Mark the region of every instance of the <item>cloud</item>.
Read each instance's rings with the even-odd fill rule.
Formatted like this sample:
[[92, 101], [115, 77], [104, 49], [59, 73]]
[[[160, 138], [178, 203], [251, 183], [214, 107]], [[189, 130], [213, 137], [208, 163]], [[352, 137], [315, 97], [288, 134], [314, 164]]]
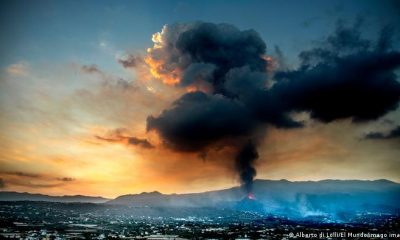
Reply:
[[21, 177], [36, 178], [40, 178], [44, 177], [39, 174], [30, 173], [17, 171], [15, 172], [5, 172], [5, 174], [10, 175], [18, 176]]
[[114, 88], [124, 90], [131, 90], [133, 91], [137, 89], [137, 87], [133, 82], [129, 81], [126, 80], [117, 76], [115, 76], [106, 72], [101, 69], [96, 65], [95, 64], [85, 65], [74, 64], [74, 66], [77, 66], [82, 73], [93, 74], [98, 74], [99, 78], [102, 82], [102, 86], [105, 88]]
[[147, 139], [143, 139], [132, 136], [129, 135], [129, 131], [127, 129], [123, 128], [117, 128], [117, 129], [110, 131], [105, 135], [107, 136], [94, 136], [98, 139], [103, 141], [119, 143], [123, 143], [129, 145], [137, 146], [148, 149], [154, 148], [154, 147]]
[[132, 145], [136, 145], [140, 146], [144, 148], [154, 148], [154, 146], [146, 139], [142, 139], [134, 137], [129, 137], [128, 139], [128, 143]]
[[0, 186], [2, 181], [4, 188], [4, 184], [7, 183], [7, 186], [18, 186], [34, 188], [47, 188], [58, 187], [64, 185], [66, 181], [62, 181], [62, 183], [59, 182], [58, 178], [56, 178], [48, 176], [35, 176], [33, 177], [29, 175], [25, 174], [19, 174], [9, 173], [4, 174], [4, 172], [0, 182]]
[[147, 131], [156, 130], [164, 141], [165, 145], [178, 151], [205, 152], [213, 145], [234, 146], [237, 152], [236, 165], [242, 168], [237, 170], [246, 190], [250, 192], [252, 179], [255, 175], [254, 160], [251, 154], [242, 154], [248, 147], [247, 141], [251, 141], [255, 147], [260, 130], [256, 132], [262, 123], [257, 117], [247, 102], [252, 94], [257, 94], [257, 90], [263, 92], [267, 82], [267, 75], [268, 62], [266, 58], [266, 45], [255, 30], [242, 31], [231, 25], [197, 22], [186, 24], [176, 24], [164, 27], [161, 33], [153, 34], [154, 47], [149, 50], [146, 61], [152, 69], [154, 76], [162, 79], [164, 83], [182, 87], [192, 87], [194, 91], [185, 94], [175, 101], [170, 108], [166, 109], [157, 117], [149, 116], [147, 120]]
[[147, 120], [147, 126], [148, 130], [157, 130], [163, 139], [168, 147], [181, 151], [199, 151], [203, 150], [211, 144], [216, 142], [222, 138], [227, 138], [250, 135], [255, 129], [256, 124], [249, 111], [240, 102], [225, 97], [221, 95], [209, 95], [202, 92], [192, 92], [184, 95], [173, 104], [171, 108], [165, 110], [157, 117], [150, 116]]
[[118, 59], [118, 63], [119, 63], [125, 68], [134, 68], [140, 65], [144, 64], [144, 60], [140, 55], [136, 55], [130, 54], [126, 56], [126, 57]]
[[266, 46], [258, 34], [253, 30], [240, 31], [234, 26], [227, 24], [216, 24], [210, 23], [197, 22], [193, 23], [180, 23], [164, 26], [161, 33], [157, 33], [153, 35], [154, 47], [148, 50], [148, 54], [145, 60], [151, 67], [154, 76], [160, 78], [164, 83], [171, 84], [180, 84], [183, 73], [191, 75], [184, 78], [196, 79], [202, 75], [206, 69], [207, 74], [213, 73], [213, 78], [203, 79], [203, 81], [212, 82], [215, 91], [221, 91], [224, 89], [219, 89], [223, 83], [225, 74], [231, 69], [236, 67], [249, 66], [252, 71], [264, 71], [267, 62], [260, 56], [266, 51]]
[[[75, 179], [70, 177], [57, 177], [49, 175], [39, 174], [26, 172], [16, 171], [10, 171], [6, 172], [0, 172], [0, 174], [1, 174], [7, 178], [9, 182], [13, 184], [15, 183], [18, 185], [22, 185], [22, 182], [28, 182], [26, 184], [42, 186], [44, 186], [48, 183], [44, 184], [40, 183], [39, 184], [35, 183], [31, 183], [26, 181], [26, 179], [31, 179], [35, 181], [41, 181], [52, 182], [56, 180], [59, 181], [66, 182], [70, 182], [75, 181]], [[49, 186], [53, 186], [55, 184], [57, 185], [58, 183], [50, 183]]]
[[63, 183], [35, 183], [27, 181], [7, 181], [8, 184], [16, 186], [20, 186], [32, 188], [50, 188], [59, 187], [63, 185]]
[[64, 177], [60, 178], [57, 178], [57, 180], [65, 182], [71, 182], [76, 180], [76, 179], [69, 177]]
[[5, 187], [6, 185], [4, 180], [1, 178], [0, 179], [0, 189], [6, 188]]
[[361, 33], [357, 26], [347, 28], [339, 24], [334, 34], [327, 39], [323, 46], [314, 48], [300, 53], [301, 65], [298, 69], [280, 72], [275, 75], [278, 81], [271, 90], [271, 95], [276, 95], [283, 104], [283, 110], [310, 111], [311, 117], [324, 122], [328, 122], [344, 118], [351, 118], [355, 121], [361, 121], [374, 120], [397, 108], [400, 94], [400, 84], [394, 71], [400, 66], [400, 53], [387, 48], [390, 44], [382, 44], [383, 41], [389, 41], [389, 36], [381, 35], [381, 39], [376, 43], [361, 38]]
[[[231, 25], [196, 22], [187, 24], [181, 23], [165, 26], [161, 32], [153, 35], [154, 47], [149, 50], [146, 59], [154, 76], [161, 79], [164, 83], [180, 87], [195, 87], [192, 91], [182, 95], [168, 108], [163, 110], [158, 116], [149, 116], [147, 120], [147, 131], [157, 131], [167, 147], [180, 151], [203, 152], [217, 144], [234, 147], [237, 151], [236, 166], [242, 166], [241, 170], [237, 169], [246, 188], [254, 175], [252, 171], [241, 171], [245, 169], [253, 169], [254, 157], [250, 157], [243, 161], [241, 153], [246, 152], [249, 140], [255, 147], [269, 124], [280, 128], [292, 128], [303, 127], [302, 123], [290, 117], [293, 112], [310, 112], [310, 117], [321, 122], [331, 122], [339, 119], [350, 118], [355, 122], [374, 120], [397, 108], [400, 94], [400, 87], [395, 71], [400, 65], [400, 53], [390, 48], [390, 34], [381, 34], [381, 38], [375, 42], [362, 38], [358, 23], [349, 28], [338, 22], [335, 32], [318, 46], [300, 53], [301, 65], [296, 69], [279, 69], [270, 80], [268, 70], [272, 67], [266, 52], [266, 45], [254, 30], [242, 31]], [[247, 176], [241, 176], [243, 172], [252, 173]], [[243, 156], [255, 156], [255, 154], [243, 154]], [[202, 83], [207, 89], [199, 87]]]
[[29, 73], [29, 68], [30, 68], [28, 63], [23, 61], [11, 65], [6, 68], [6, 72], [11, 75], [20, 76], [27, 76]]
[[97, 65], [93, 64], [91, 65], [82, 65], [81, 67], [81, 71], [85, 72], [86, 73], [92, 74], [93, 73], [104, 74], [98, 67]]
[[389, 133], [375, 132], [371, 132], [365, 135], [365, 139], [391, 139], [400, 138], [400, 126], [395, 127], [397, 128], [392, 129]]

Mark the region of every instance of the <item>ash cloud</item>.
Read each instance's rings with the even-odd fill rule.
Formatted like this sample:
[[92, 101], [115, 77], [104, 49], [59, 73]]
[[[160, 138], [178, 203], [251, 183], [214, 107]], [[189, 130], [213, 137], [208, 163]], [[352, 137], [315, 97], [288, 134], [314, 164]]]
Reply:
[[397, 108], [400, 94], [400, 84], [394, 70], [400, 66], [400, 53], [389, 48], [389, 43], [383, 44], [381, 43], [390, 41], [389, 35], [381, 34], [381, 38], [376, 43], [361, 38], [361, 33], [357, 25], [348, 29], [339, 23], [334, 35], [328, 37], [323, 46], [300, 53], [301, 65], [299, 69], [276, 73], [275, 77], [278, 81], [271, 91], [283, 101], [285, 110], [309, 111], [312, 117], [323, 122], [329, 122], [343, 118], [351, 118], [355, 121], [364, 121], [377, 119], [388, 112]]
[[400, 126], [397, 126], [397, 127], [393, 129], [388, 133], [376, 132], [372, 132], [365, 135], [365, 139], [394, 139], [399, 138], [400, 140]]
[[[347, 27], [339, 23], [334, 34], [328, 37], [325, 42], [314, 48], [300, 53], [301, 65], [296, 69], [280, 70], [270, 78], [268, 72], [271, 67], [266, 54], [266, 45], [255, 30], [241, 31], [231, 25], [196, 22], [188, 24], [177, 24], [164, 27], [162, 32], [152, 36], [156, 46], [149, 51], [146, 61], [159, 78], [170, 78], [177, 87], [194, 87], [195, 91], [186, 93], [174, 102], [170, 108], [164, 110], [157, 116], [149, 116], [147, 120], [147, 131], [157, 131], [167, 146], [178, 151], [205, 152], [216, 144], [230, 146], [236, 148], [235, 167], [246, 191], [251, 191], [251, 185], [256, 172], [254, 164], [258, 157], [257, 148], [258, 140], [268, 125], [284, 128], [294, 128], [304, 126], [290, 117], [290, 113], [305, 111], [310, 112], [311, 117], [322, 122], [329, 122], [344, 118], [352, 118], [354, 122], [374, 120], [397, 108], [400, 94], [400, 85], [394, 70], [400, 66], [400, 53], [390, 48], [390, 34], [381, 34], [381, 38], [375, 42], [361, 38], [359, 23], [352, 27]], [[207, 85], [206, 91], [198, 86]]]
[[256, 146], [253, 142], [249, 140], [238, 153], [235, 160], [235, 166], [238, 173], [242, 182], [242, 184], [246, 192], [252, 192], [252, 183], [254, 178], [256, 174], [256, 170], [254, 166], [255, 161], [257, 160], [259, 156], [257, 150]]
[[150, 116], [147, 120], [147, 126], [148, 130], [157, 130], [168, 146], [179, 151], [198, 151], [203, 150], [212, 144], [223, 138], [227, 138], [250, 135], [257, 125], [251, 114], [241, 102], [234, 99], [231, 99], [218, 94], [212, 95], [197, 91], [192, 93], [185, 94], [181, 98], [174, 102], [172, 108], [165, 110], [157, 117]]
[[153, 39], [155, 46], [148, 51], [147, 61], [160, 78], [168, 78], [177, 79], [176, 85], [196, 85], [200, 80], [211, 85], [213, 93], [226, 93], [224, 87], [225, 77], [226, 73], [232, 69], [240, 67], [247, 66], [253, 71], [265, 72], [266, 62], [262, 57], [266, 49], [266, 45], [255, 30], [240, 31], [234, 26], [227, 24], [217, 24], [209, 23], [197, 22], [187, 24], [179, 23], [164, 27], [162, 32], [154, 35]]

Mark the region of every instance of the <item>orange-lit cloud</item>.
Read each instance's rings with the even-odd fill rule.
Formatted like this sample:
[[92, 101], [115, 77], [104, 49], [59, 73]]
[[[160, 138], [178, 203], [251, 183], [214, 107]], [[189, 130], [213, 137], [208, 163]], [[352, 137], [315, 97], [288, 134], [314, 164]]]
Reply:
[[[149, 65], [151, 74], [156, 78], [162, 80], [163, 83], [169, 85], [175, 85], [179, 83], [180, 81], [181, 69], [180, 71], [177, 67], [171, 71], [166, 72], [164, 68], [164, 64], [163, 60], [159, 60], [149, 57], [145, 57], [145, 62]], [[153, 53], [153, 50], [149, 49], [149, 53]]]
[[165, 52], [165, 47], [168, 42], [166, 41], [167, 35], [169, 36], [174, 33], [170, 31], [167, 25], [163, 27], [162, 31], [157, 33], [153, 34], [152, 39], [154, 46], [147, 49], [147, 55], [144, 60], [150, 68], [151, 73], [156, 79], [160, 79], [164, 84], [171, 85], [175, 85], [179, 83], [181, 78], [182, 70], [177, 66], [173, 66], [168, 64], [168, 59], [167, 52]]

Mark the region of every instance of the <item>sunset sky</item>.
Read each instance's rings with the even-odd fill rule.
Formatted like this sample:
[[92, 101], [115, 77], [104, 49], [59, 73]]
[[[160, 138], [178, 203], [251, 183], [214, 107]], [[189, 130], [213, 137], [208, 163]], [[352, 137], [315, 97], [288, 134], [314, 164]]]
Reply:
[[[166, 143], [171, 139], [160, 135], [163, 126], [157, 125], [148, 131], [147, 120], [149, 116], [158, 116], [185, 93], [196, 91], [210, 92], [208, 85], [182, 85], [183, 70], [173, 65], [173, 71], [160, 72], [160, 66], [166, 67], [165, 59], [158, 56], [160, 49], [165, 50], [165, 41], [171, 32], [193, 27], [192, 22], [227, 23], [242, 31], [253, 29], [266, 44], [266, 53], [261, 57], [272, 66], [265, 71], [271, 83], [277, 70], [297, 69], [301, 63], [298, 56], [302, 51], [311, 49], [331, 36], [339, 23], [359, 29], [363, 38], [373, 41], [379, 38], [383, 28], [390, 25], [394, 30], [392, 41], [393, 52], [400, 50], [400, 4], [396, 1], [337, 1], [129, 1], [2, 1], [0, 11], [0, 191], [19, 191], [57, 195], [73, 195], [78, 194], [109, 197], [114, 197], [124, 194], [158, 190], [163, 193], [198, 192], [238, 186], [240, 182], [234, 166], [234, 145], [225, 145], [200, 151], [179, 151]], [[400, 183], [400, 109], [393, 107], [373, 120], [355, 122], [346, 117], [325, 121], [311, 117], [311, 112], [303, 111], [291, 112], [293, 118], [303, 122], [303, 127], [289, 128], [266, 121], [258, 131], [263, 133], [258, 142], [257, 179], [286, 179], [296, 181], [328, 179], [388, 179]], [[392, 70], [398, 76], [399, 69], [397, 64]]]

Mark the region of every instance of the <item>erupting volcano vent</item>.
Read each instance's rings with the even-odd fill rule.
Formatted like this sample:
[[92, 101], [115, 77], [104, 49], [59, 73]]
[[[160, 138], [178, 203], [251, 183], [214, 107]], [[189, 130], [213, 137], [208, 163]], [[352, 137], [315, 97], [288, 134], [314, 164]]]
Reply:
[[257, 200], [254, 194], [250, 192], [241, 200], [236, 204], [236, 209], [243, 211], [248, 211], [261, 213], [265, 212], [263, 204]]

